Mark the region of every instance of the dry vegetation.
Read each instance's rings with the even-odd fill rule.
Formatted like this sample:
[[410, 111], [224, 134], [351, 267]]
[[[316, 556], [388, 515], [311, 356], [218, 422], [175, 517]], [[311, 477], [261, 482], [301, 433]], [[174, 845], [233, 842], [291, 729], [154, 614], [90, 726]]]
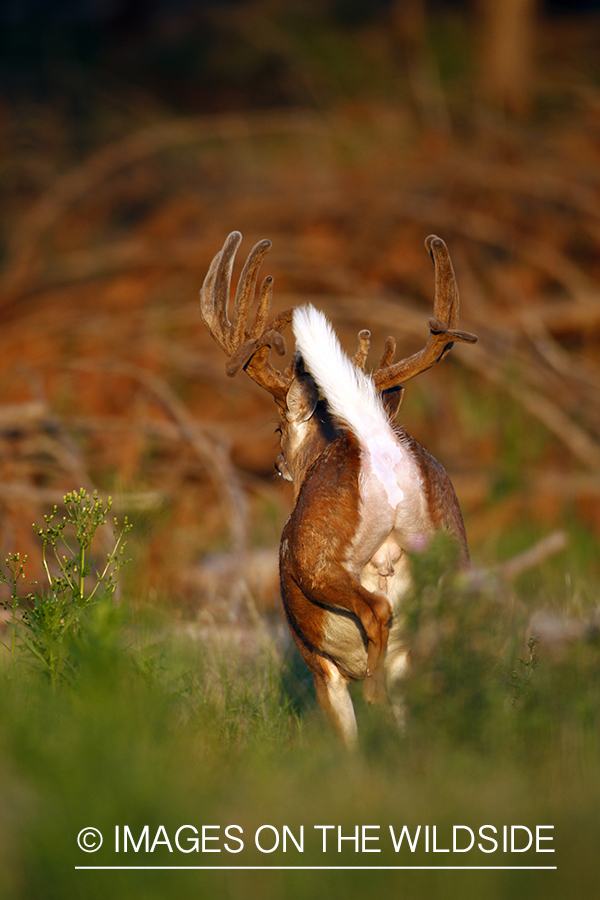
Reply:
[[[378, 87], [391, 73], [384, 28], [373, 26], [339, 46], [372, 72], [372, 86], [344, 97], [326, 89], [320, 102], [290, 104], [280, 109], [175, 116], [142, 90], [108, 91], [99, 83], [83, 125], [73, 122], [58, 103], [5, 104], [1, 112], [2, 144], [0, 165], [5, 253], [0, 289], [0, 550], [28, 552], [36, 576], [31, 524], [73, 487], [97, 488], [136, 522], [130, 586], [138, 599], [169, 598], [187, 615], [211, 623], [250, 617], [277, 604], [276, 547], [292, 496], [271, 474], [277, 445], [271, 400], [242, 375], [226, 379], [223, 358], [199, 322], [197, 294], [210, 260], [233, 228], [244, 233], [243, 253], [264, 236], [274, 241], [262, 273], [275, 276], [275, 311], [307, 300], [325, 309], [352, 351], [358, 329], [371, 327], [376, 349], [391, 332], [404, 356], [424, 344], [434, 278], [422, 241], [431, 232], [439, 233], [449, 245], [462, 292], [462, 327], [480, 335], [477, 347], [456, 347], [450, 359], [408, 387], [401, 421], [442, 460], [455, 482], [475, 557], [486, 561], [496, 556], [500, 536], [525, 528], [542, 535], [572, 517], [596, 536], [600, 527], [600, 94], [577, 73], [577, 57], [594, 51], [586, 24], [570, 32], [555, 23], [542, 33], [546, 62], [540, 73], [539, 103], [528, 118], [515, 121], [469, 101], [461, 81], [412, 92], [400, 71], [385, 96]], [[290, 67], [305, 86], [324, 74], [315, 58], [289, 47]], [[251, 584], [242, 584], [231, 552], [251, 554]], [[423, 102], [445, 111], [434, 128], [423, 125]], [[344, 79], [332, 69], [326, 88]], [[245, 27], [241, 11], [234, 27]]]

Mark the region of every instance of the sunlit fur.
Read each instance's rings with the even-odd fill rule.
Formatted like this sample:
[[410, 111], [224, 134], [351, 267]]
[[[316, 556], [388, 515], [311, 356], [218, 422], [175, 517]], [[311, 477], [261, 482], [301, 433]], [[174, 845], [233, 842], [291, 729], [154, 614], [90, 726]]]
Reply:
[[370, 377], [353, 365], [342, 349], [336, 334], [324, 314], [311, 305], [296, 308], [294, 314], [293, 325], [296, 347], [301, 354], [305, 364], [327, 401], [330, 412], [341, 422], [350, 428], [368, 455], [371, 469], [383, 486], [391, 506], [395, 507], [404, 497], [395, 469], [402, 466], [406, 454], [393, 431], [381, 400]]
[[[347, 687], [349, 681], [362, 680], [366, 699], [384, 703], [387, 682], [388, 691], [406, 675], [409, 655], [402, 628], [401, 604], [411, 583], [408, 551], [422, 548], [437, 529], [444, 528], [456, 537], [465, 562], [468, 558], [462, 518], [451, 483], [441, 465], [401, 428], [391, 423], [371, 378], [352, 364], [323, 313], [308, 305], [294, 311], [293, 324], [297, 353], [293, 378], [282, 414], [282, 456], [279, 464], [294, 482], [296, 505], [282, 535], [280, 562], [282, 598], [290, 630], [300, 652], [313, 673], [319, 703], [348, 746], [356, 741], [356, 725]], [[397, 693], [393, 705], [398, 720], [402, 719], [402, 700]]]

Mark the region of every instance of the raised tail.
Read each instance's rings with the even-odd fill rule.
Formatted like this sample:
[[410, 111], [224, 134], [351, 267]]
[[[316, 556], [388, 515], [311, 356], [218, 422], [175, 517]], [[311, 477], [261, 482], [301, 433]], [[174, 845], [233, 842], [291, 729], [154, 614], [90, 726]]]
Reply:
[[297, 350], [301, 353], [305, 366], [312, 376], [329, 406], [331, 412], [340, 422], [351, 430], [370, 458], [372, 469], [385, 487], [391, 502], [398, 502], [401, 498], [398, 493], [394, 471], [404, 454], [390, 423], [372, 379], [353, 364], [344, 352], [330, 323], [324, 314], [311, 305], [295, 308], [293, 319], [293, 328]]

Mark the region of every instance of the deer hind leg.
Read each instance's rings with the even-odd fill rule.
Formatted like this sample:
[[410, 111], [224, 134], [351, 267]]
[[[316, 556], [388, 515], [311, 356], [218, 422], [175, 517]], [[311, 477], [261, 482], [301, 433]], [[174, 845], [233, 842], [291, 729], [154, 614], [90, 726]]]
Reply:
[[[301, 656], [313, 675], [318, 703], [324, 715], [339, 735], [346, 747], [355, 746], [357, 733], [354, 710], [348, 687], [351, 676], [342, 672], [332, 659], [324, 654], [323, 646], [325, 642], [324, 636], [327, 626], [327, 619], [330, 614], [323, 607], [312, 602], [302, 590], [287, 568], [283, 568], [281, 574], [281, 589], [284, 608], [292, 636]], [[359, 646], [361, 641], [357, 631]]]
[[[315, 571], [306, 566], [300, 567], [300, 577], [290, 571], [296, 569], [288, 555], [288, 548], [284, 542], [282, 546], [282, 591], [289, 618], [295, 621], [297, 629], [301, 632], [305, 629], [302, 619], [306, 623], [317, 614], [315, 608], [322, 607], [327, 609], [349, 611], [358, 619], [367, 641], [367, 661], [363, 691], [365, 697], [370, 703], [385, 702], [384, 661], [392, 612], [391, 602], [382, 592], [366, 590], [358, 580], [341, 565], [330, 561], [328, 565]], [[317, 640], [311, 640], [312, 645], [318, 650], [322, 649]], [[300, 599], [305, 607], [300, 611]]]
[[327, 583], [319, 585], [319, 594], [311, 587], [311, 597], [333, 609], [343, 609], [352, 612], [359, 620], [368, 641], [366, 670], [363, 686], [363, 694], [370, 703], [382, 703], [386, 700], [384, 662], [392, 614], [392, 606], [390, 600], [381, 591], [369, 591], [342, 566], [329, 568]]
[[349, 679], [340, 672], [336, 665], [325, 657], [319, 657], [313, 667], [313, 671], [317, 700], [322, 711], [339, 735], [346, 747], [352, 748], [356, 745], [357, 737], [357, 727], [353, 704], [348, 688]]
[[391, 709], [396, 724], [400, 731], [404, 731], [407, 723], [407, 706], [405, 701], [403, 685], [411, 670], [411, 657], [410, 650], [392, 630], [385, 662], [386, 680]]

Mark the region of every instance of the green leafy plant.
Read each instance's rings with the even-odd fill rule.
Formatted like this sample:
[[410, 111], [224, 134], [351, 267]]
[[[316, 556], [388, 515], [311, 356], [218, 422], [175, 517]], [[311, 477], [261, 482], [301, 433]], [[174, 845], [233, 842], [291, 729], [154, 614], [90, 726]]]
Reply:
[[50, 515], [45, 516], [45, 527], [34, 525], [34, 530], [42, 542], [42, 560], [48, 583], [44, 589], [19, 596], [18, 582], [25, 578], [26, 557], [21, 558], [18, 553], [9, 554], [3, 568], [0, 564], [0, 581], [10, 588], [10, 600], [1, 603], [12, 611], [12, 637], [10, 649], [13, 669], [17, 650], [22, 650], [28, 659], [44, 672], [54, 687], [69, 678], [75, 669], [72, 652], [73, 642], [81, 627], [82, 617], [102, 600], [113, 595], [116, 589], [120, 570], [127, 561], [124, 557], [125, 536], [131, 527], [126, 518], [121, 526], [114, 520], [112, 549], [107, 553], [103, 567], [96, 566], [91, 549], [95, 534], [106, 525], [106, 518], [111, 508], [111, 498], [104, 502], [95, 491], [92, 497], [83, 489], [65, 494], [64, 501], [66, 515], [58, 521], [56, 506]]
[[[5, 560], [5, 570], [0, 563], [0, 583], [5, 584], [10, 588], [10, 601], [4, 602], [0, 600], [0, 605], [6, 609], [11, 609], [12, 615], [11, 623], [12, 631], [10, 650], [11, 654], [11, 663], [14, 672], [14, 662], [16, 649], [17, 621], [17, 612], [20, 600], [19, 599], [18, 586], [19, 580], [25, 578], [24, 567], [27, 560], [26, 554], [22, 560], [19, 553], [10, 553]], [[28, 594], [27, 600], [33, 595]]]

